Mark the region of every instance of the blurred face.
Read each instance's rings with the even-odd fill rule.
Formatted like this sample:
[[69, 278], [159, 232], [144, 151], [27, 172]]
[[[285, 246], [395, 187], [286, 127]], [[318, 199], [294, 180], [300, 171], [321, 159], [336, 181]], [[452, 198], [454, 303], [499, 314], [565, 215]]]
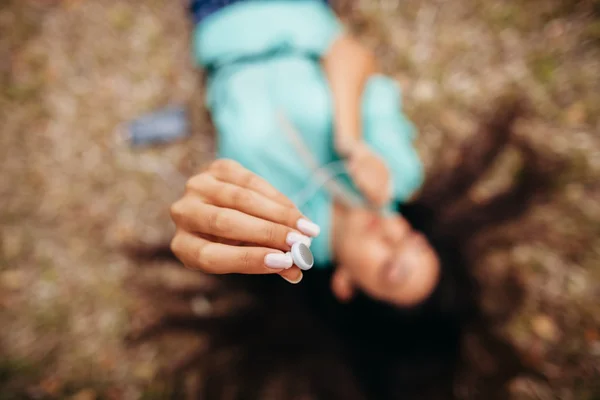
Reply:
[[367, 209], [354, 209], [344, 214], [335, 241], [335, 250], [339, 268], [345, 268], [352, 282], [371, 297], [401, 306], [410, 306], [424, 301], [433, 291], [438, 281], [440, 268], [437, 254], [424, 236], [413, 229], [401, 215], [383, 216]]

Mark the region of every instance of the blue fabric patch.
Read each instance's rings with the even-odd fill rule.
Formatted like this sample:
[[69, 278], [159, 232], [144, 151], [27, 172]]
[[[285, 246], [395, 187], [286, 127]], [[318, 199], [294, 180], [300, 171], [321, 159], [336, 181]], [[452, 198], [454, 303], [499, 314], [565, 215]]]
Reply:
[[[192, 15], [194, 23], [196, 24], [202, 21], [203, 19], [217, 11], [229, 5], [242, 1], [249, 1], [247, 0], [191, 0], [190, 5], [190, 11]], [[327, 3], [329, 1], [323, 0]]]
[[213, 13], [226, 6], [243, 0], [192, 0], [190, 6], [190, 10], [192, 14], [194, 23], [199, 23], [203, 19]]

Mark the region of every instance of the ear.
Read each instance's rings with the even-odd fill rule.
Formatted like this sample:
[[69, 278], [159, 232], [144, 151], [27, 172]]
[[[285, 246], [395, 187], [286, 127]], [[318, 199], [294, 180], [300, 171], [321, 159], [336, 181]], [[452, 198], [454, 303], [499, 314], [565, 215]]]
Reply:
[[332, 276], [331, 285], [332, 291], [339, 301], [345, 303], [350, 301], [353, 297], [355, 293], [355, 288], [347, 271], [342, 266], [338, 266], [334, 272]]

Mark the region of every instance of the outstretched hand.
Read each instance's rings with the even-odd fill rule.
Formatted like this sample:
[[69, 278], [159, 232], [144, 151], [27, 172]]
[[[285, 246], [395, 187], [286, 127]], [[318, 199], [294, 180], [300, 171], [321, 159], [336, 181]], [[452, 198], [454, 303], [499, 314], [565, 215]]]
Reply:
[[319, 227], [304, 217], [292, 202], [263, 179], [232, 160], [219, 159], [213, 162], [206, 171], [194, 176], [187, 182], [185, 195], [171, 206], [171, 216], [177, 227], [176, 233], [171, 243], [171, 250], [189, 268], [215, 274], [237, 273], [250, 274], [279, 274], [291, 283], [299, 283], [303, 273], [286, 253], [294, 242], [308, 242], [319, 233]]

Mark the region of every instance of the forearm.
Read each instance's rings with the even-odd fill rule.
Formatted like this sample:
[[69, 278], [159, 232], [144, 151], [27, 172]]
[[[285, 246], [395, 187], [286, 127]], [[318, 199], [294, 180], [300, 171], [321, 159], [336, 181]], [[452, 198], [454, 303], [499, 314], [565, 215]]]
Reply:
[[371, 52], [350, 36], [345, 35], [336, 40], [328, 52], [323, 58], [322, 63], [332, 93], [334, 113], [334, 143], [337, 151], [342, 155], [347, 155], [354, 142], [360, 139], [362, 123], [361, 118], [361, 97], [366, 82], [369, 76], [376, 72], [375, 58]]

